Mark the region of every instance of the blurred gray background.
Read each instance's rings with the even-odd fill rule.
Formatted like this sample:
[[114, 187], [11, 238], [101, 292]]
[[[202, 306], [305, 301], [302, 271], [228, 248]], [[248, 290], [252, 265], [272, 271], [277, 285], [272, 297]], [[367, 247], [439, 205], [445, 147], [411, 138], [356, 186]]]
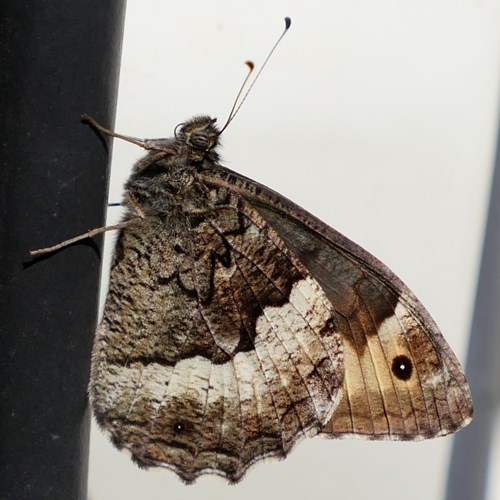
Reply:
[[[346, 1], [194, 1], [174, 3], [150, 0], [128, 0], [116, 130], [121, 133], [150, 138], [172, 136], [175, 125], [197, 114], [209, 114], [224, 122], [245, 73], [244, 61], [252, 58], [258, 67], [282, 30], [284, 15], [292, 17], [292, 26], [240, 112], [223, 135], [222, 163], [281, 192], [360, 244], [387, 264], [412, 288], [436, 320], [459, 359], [465, 364], [492, 176], [497, 134], [500, 46], [500, 4], [499, 0]], [[258, 463], [238, 486], [229, 486], [218, 477], [203, 477], [193, 486], [184, 486], [173, 472], [139, 470], [126, 455], [116, 450], [94, 425], [91, 442], [89, 499], [202, 499], [311, 498], [409, 500], [436, 500], [444, 498], [453, 438], [416, 443], [314, 440], [301, 442], [285, 461]], [[144, 153], [138, 148], [116, 140], [114, 146], [110, 201], [118, 201], [132, 164]], [[500, 474], [490, 474], [485, 499], [500, 500]], [[492, 435], [491, 472], [500, 471], [500, 445], [497, 433]], [[110, 224], [120, 219], [120, 208], [111, 208], [107, 219]], [[113, 236], [108, 235], [106, 256], [109, 261]], [[103, 291], [107, 286], [105, 264]]]

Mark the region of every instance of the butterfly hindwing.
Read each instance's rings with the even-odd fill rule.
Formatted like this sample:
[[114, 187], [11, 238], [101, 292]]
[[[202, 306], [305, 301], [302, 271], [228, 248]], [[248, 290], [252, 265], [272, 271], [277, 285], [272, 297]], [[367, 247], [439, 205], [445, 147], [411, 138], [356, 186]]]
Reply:
[[331, 416], [339, 399], [343, 376], [342, 343], [333, 318], [333, 310], [322, 289], [264, 219], [235, 191], [217, 186], [210, 188], [195, 182], [190, 187], [191, 193], [184, 192], [182, 213], [170, 207], [162, 216], [147, 217], [121, 232], [118, 241], [104, 317], [96, 335], [90, 393], [96, 416], [118, 447], [128, 449], [141, 466], [169, 466], [188, 482], [205, 472], [214, 472], [236, 482], [252, 463], [267, 456], [285, 456], [301, 436], [317, 434]]

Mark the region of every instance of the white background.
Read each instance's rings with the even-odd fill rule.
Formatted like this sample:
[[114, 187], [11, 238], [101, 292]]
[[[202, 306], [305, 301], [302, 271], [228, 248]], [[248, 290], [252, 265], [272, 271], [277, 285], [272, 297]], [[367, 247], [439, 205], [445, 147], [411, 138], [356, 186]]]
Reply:
[[[222, 154], [224, 164], [279, 191], [368, 249], [392, 268], [412, 288], [433, 315], [458, 357], [465, 362], [495, 147], [498, 106], [500, 39], [500, 2], [496, 0], [384, 0], [234, 1], [224, 0], [177, 2], [128, 0], [116, 130], [122, 133], [149, 138], [171, 136], [176, 125], [196, 114], [209, 114], [224, 122], [245, 72], [244, 61], [251, 58], [259, 65], [282, 30], [284, 15], [292, 17], [292, 26], [240, 112], [224, 134]], [[452, 438], [416, 443], [314, 440], [303, 441], [285, 461], [258, 463], [236, 487], [217, 477], [204, 477], [188, 487], [170, 471], [139, 470], [125, 454], [116, 451], [96, 427], [91, 442], [89, 498], [93, 500], [136, 499], [206, 499], [311, 498], [409, 500], [443, 498]], [[132, 165], [144, 153], [136, 147], [115, 140], [110, 201], [120, 201], [122, 185]], [[500, 484], [489, 483], [489, 500], [500, 499]], [[110, 209], [109, 224], [120, 218], [120, 208]], [[500, 468], [499, 459], [491, 467]]]

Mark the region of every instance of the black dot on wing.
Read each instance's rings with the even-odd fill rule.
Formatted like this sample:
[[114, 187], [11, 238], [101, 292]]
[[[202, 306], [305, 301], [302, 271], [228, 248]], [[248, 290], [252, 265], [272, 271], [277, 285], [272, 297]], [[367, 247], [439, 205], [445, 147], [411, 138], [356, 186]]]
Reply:
[[413, 371], [412, 361], [405, 355], [399, 355], [394, 358], [392, 364], [392, 371], [395, 376], [399, 379], [405, 381], [410, 379]]

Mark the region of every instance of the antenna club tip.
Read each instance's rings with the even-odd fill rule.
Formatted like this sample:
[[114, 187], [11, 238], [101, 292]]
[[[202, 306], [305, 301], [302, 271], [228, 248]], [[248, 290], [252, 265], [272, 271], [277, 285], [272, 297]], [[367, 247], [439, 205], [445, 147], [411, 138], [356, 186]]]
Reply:
[[285, 24], [285, 30], [288, 30], [290, 28], [291, 24], [291, 18], [287, 16], [287, 17], [284, 18]]
[[254, 65], [253, 61], [249, 60], [248, 60], [246, 61], [245, 62], [245, 63], [248, 67], [250, 70], [251, 71], [253, 71], [255, 65]]

